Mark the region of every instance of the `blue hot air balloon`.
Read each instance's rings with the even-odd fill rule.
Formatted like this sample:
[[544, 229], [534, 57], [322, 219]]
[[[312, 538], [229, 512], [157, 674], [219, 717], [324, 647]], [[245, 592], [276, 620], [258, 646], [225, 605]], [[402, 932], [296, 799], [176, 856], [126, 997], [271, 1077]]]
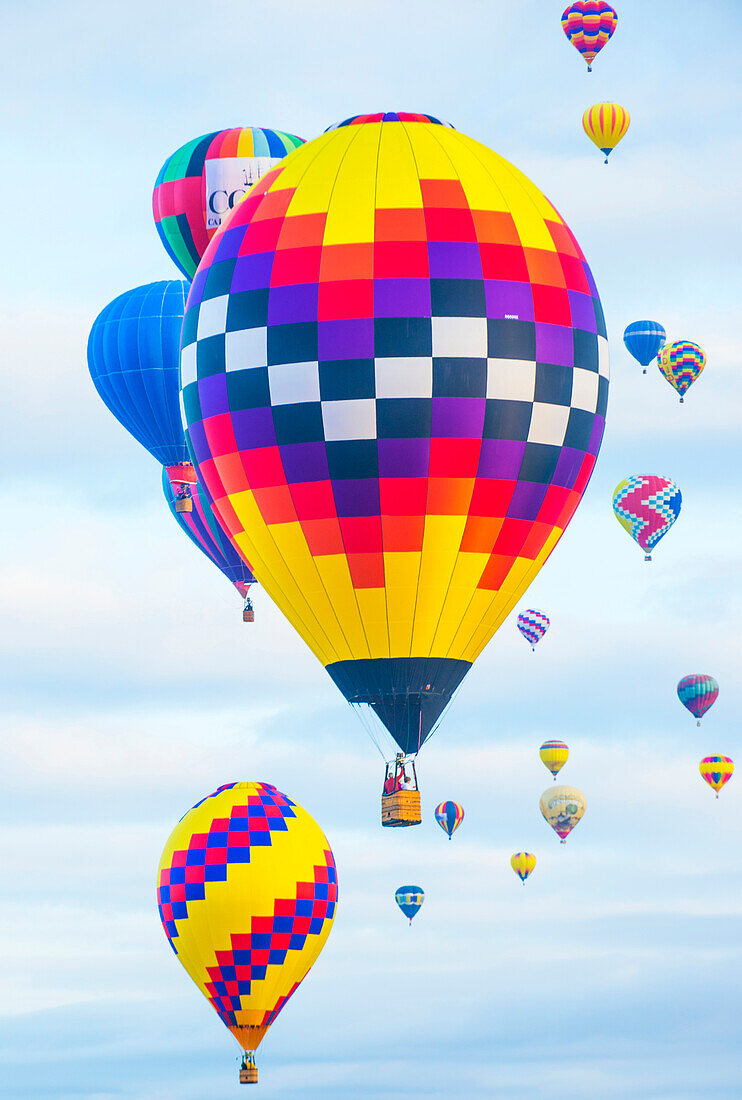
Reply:
[[[157, 282], [134, 288], [116, 298], [103, 309], [94, 322], [88, 340], [88, 365], [93, 382], [103, 402], [125, 429], [139, 441], [160, 464], [172, 468], [190, 462], [181, 420], [179, 401], [179, 345], [186, 300], [190, 287], [188, 281], [173, 280]], [[191, 481], [190, 476], [173, 479]]]
[[422, 905], [425, 897], [424, 891], [419, 886], [411, 885], [406, 885], [397, 889], [395, 893], [395, 901], [403, 913], [409, 920], [410, 924]]
[[661, 348], [665, 345], [667, 338], [666, 331], [662, 325], [657, 322], [649, 320], [641, 320], [630, 323], [625, 330], [623, 338], [626, 347], [630, 354], [645, 368], [642, 373], [646, 374], [646, 367], [654, 359]]

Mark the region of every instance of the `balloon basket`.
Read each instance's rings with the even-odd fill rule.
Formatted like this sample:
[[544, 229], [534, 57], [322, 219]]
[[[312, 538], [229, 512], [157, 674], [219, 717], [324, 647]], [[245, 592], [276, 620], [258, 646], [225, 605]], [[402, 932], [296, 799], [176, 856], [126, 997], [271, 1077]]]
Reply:
[[239, 1072], [239, 1082], [242, 1084], [258, 1084], [258, 1069], [254, 1064], [250, 1064], [245, 1067], [241, 1068]]
[[255, 617], [254, 610], [252, 606], [245, 606], [243, 609], [243, 622], [250, 623], [254, 622]]
[[399, 791], [391, 794], [382, 795], [381, 806], [381, 823], [383, 827], [406, 827], [421, 824], [422, 820], [421, 811], [421, 797], [419, 791]]
[[175, 503], [175, 509], [176, 513], [191, 513], [193, 510], [193, 503], [191, 497], [184, 497], [182, 498], [176, 498]]
[[651, 562], [652, 559], [650, 554], [646, 554], [644, 558], [644, 561], [647, 562]]

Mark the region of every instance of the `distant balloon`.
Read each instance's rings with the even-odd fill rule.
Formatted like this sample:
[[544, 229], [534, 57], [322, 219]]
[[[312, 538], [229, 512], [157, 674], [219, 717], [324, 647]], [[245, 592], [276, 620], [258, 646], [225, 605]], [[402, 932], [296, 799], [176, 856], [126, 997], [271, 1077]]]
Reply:
[[253, 1052], [315, 962], [331, 930], [337, 902], [337, 880], [334, 857], [324, 833], [308, 812], [268, 783], [229, 783], [197, 803], [177, 824], [164, 849], [159, 865], [157, 894], [160, 917], [169, 942], [182, 965], [252, 1061]]
[[550, 625], [550, 620], [546, 614], [532, 608], [518, 614], [517, 624], [518, 628], [523, 636], [531, 645], [534, 652], [537, 643], [543, 638]]
[[157, 231], [170, 258], [187, 278], [192, 279], [209, 241], [229, 213], [249, 192], [254, 183], [275, 166], [291, 151], [304, 143], [301, 138], [275, 130], [252, 127], [240, 127], [210, 133], [192, 140], [168, 157], [157, 178], [153, 195], [153, 212]]
[[536, 863], [536, 857], [530, 853], [524, 852], [520, 852], [513, 855], [510, 862], [513, 869], [520, 879], [524, 883], [534, 868]]
[[617, 486], [613, 496], [613, 510], [619, 522], [629, 534], [645, 552], [645, 561], [651, 561], [651, 551], [667, 533], [681, 513], [682, 496], [679, 487], [670, 479], [655, 475], [637, 475], [625, 479]]
[[459, 804], [453, 801], [446, 801], [438, 805], [435, 810], [435, 816], [438, 823], [451, 839], [453, 833], [459, 826], [464, 818], [464, 810]]
[[177, 510], [178, 491], [172, 484], [166, 469], [163, 469], [162, 480], [163, 491], [170, 510], [177, 523], [194, 544], [207, 556], [235, 587], [244, 600], [251, 584], [256, 582], [251, 571], [234, 548], [214, 515], [206, 490], [198, 481], [186, 488], [192, 503], [192, 510], [184, 512]]
[[703, 758], [699, 766], [700, 773], [705, 781], [716, 793], [717, 799], [719, 790], [727, 783], [732, 776], [734, 768], [733, 761], [729, 757], [722, 755], [714, 755]]
[[561, 839], [562, 844], [566, 842], [566, 838], [584, 814], [586, 806], [585, 796], [577, 788], [565, 786], [556, 786], [545, 791], [540, 798], [540, 807], [543, 817]]
[[584, 131], [605, 156], [605, 162], [607, 165], [609, 155], [622, 139], [629, 128], [630, 118], [628, 111], [617, 103], [603, 102], [592, 106], [584, 112], [582, 122]]
[[425, 897], [424, 891], [420, 887], [411, 885], [399, 887], [395, 894], [395, 901], [405, 916], [408, 917], [410, 923], [421, 907]]
[[681, 702], [697, 720], [697, 725], [700, 726], [700, 720], [717, 699], [719, 692], [719, 685], [713, 677], [702, 674], [692, 674], [682, 678], [677, 685], [677, 694]]
[[89, 335], [87, 350], [88, 366], [95, 387], [104, 403], [122, 425], [162, 466], [173, 467], [185, 462], [194, 479], [181, 419], [179, 399], [179, 344], [189, 284], [178, 279], [139, 286], [119, 296], [103, 309], [94, 322]]
[[626, 327], [623, 337], [624, 343], [629, 353], [645, 368], [642, 373], [646, 374], [646, 368], [655, 358], [666, 341], [667, 336], [665, 328], [657, 322], [646, 320], [632, 322]]
[[568, 759], [569, 753], [568, 745], [560, 740], [547, 740], [540, 747], [539, 754], [542, 761], [547, 768], [555, 778]]
[[614, 9], [604, 0], [574, 0], [563, 13], [561, 19], [563, 30], [569, 41], [578, 51], [586, 62], [589, 72], [593, 71], [591, 65], [597, 54], [611, 38], [617, 26], [618, 16]]
[[658, 368], [667, 381], [673, 386], [680, 396], [680, 403], [684, 403], [684, 394], [703, 371], [706, 360], [705, 352], [696, 344], [686, 341], [677, 341], [662, 348], [657, 355]]

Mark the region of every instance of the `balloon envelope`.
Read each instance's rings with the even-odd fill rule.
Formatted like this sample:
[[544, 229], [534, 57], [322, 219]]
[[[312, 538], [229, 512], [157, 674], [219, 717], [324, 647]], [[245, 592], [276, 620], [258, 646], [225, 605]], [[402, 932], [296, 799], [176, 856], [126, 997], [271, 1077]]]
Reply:
[[215, 517], [205, 489], [197, 482], [189, 487], [193, 507], [191, 512], [177, 512], [176, 507], [177, 492], [168, 475], [167, 470], [163, 468], [162, 477], [163, 491], [171, 513], [180, 527], [189, 538], [213, 563], [235, 587], [242, 597], [246, 597], [250, 585], [254, 583], [255, 579], [250, 569], [234, 548]]
[[602, 440], [608, 388], [607, 344], [602, 310], [590, 271], [569, 229], [541, 193], [512, 166], [484, 146], [436, 121], [381, 114], [351, 121], [304, 145], [262, 179], [218, 233], [194, 280], [181, 342], [183, 399], [190, 443], [218, 516], [263, 585], [324, 665], [349, 702], [370, 705], [405, 753], [418, 751], [475, 659], [551, 553], [581, 499]]
[[567, 38], [583, 57], [591, 71], [591, 64], [597, 54], [611, 38], [617, 26], [618, 16], [614, 9], [604, 0], [575, 0], [564, 11], [561, 18], [562, 26]]
[[558, 786], [547, 789], [540, 798], [540, 808], [543, 816], [547, 822], [557, 834], [563, 842], [584, 814], [586, 806], [585, 796], [577, 788], [566, 786]]
[[662, 348], [657, 355], [657, 361], [660, 372], [679, 394], [682, 402], [684, 395], [688, 389], [703, 371], [706, 360], [705, 352], [698, 345], [688, 341], [677, 341]]
[[405, 916], [409, 919], [410, 923], [421, 907], [425, 897], [423, 890], [419, 886], [408, 885], [398, 888], [395, 894], [395, 901]]
[[542, 639], [548, 629], [550, 624], [550, 620], [546, 614], [532, 608], [518, 614], [517, 624], [518, 628], [523, 636], [531, 645], [535, 649], [536, 644]]
[[536, 858], [533, 854], [525, 852], [520, 852], [514, 854], [511, 858], [511, 866], [520, 879], [524, 883], [534, 869], [536, 862]]
[[568, 759], [569, 753], [568, 745], [560, 740], [547, 740], [541, 746], [539, 752], [541, 760], [555, 778]]
[[435, 810], [435, 816], [439, 825], [448, 835], [450, 840], [453, 833], [459, 826], [464, 818], [464, 810], [459, 804], [453, 801], [447, 801], [439, 804]]
[[626, 327], [623, 337], [624, 343], [628, 351], [641, 365], [646, 367], [654, 359], [666, 340], [666, 331], [663, 326], [656, 322], [647, 320], [633, 322]]
[[617, 103], [605, 102], [594, 105], [586, 110], [583, 115], [582, 123], [584, 131], [597, 147], [605, 154], [606, 162], [610, 153], [622, 139], [629, 128], [630, 118], [628, 111]]
[[333, 854], [323, 832], [308, 812], [268, 783], [229, 783], [195, 805], [176, 825], [163, 851], [158, 872], [158, 908], [167, 939], [187, 972], [245, 1051], [254, 1051], [317, 958], [329, 934], [334, 919], [337, 897], [337, 878]]
[[190, 461], [181, 418], [178, 373], [180, 336], [189, 284], [179, 280], [152, 283], [135, 288], [119, 296], [103, 309], [94, 322], [89, 335], [87, 350], [88, 366], [94, 384], [102, 400], [120, 423], [146, 448], [161, 465], [168, 466]]
[[655, 475], [637, 475], [625, 479], [617, 486], [613, 496], [613, 510], [620, 524], [645, 552], [646, 560], [650, 560], [650, 552], [668, 532], [680, 514], [682, 495], [677, 485], [670, 479]]
[[734, 768], [733, 761], [729, 757], [722, 755], [706, 756], [699, 764], [700, 773], [707, 784], [718, 794], [719, 790], [727, 783], [732, 776]]
[[296, 136], [269, 129], [246, 127], [213, 132], [189, 141], [166, 160], [156, 180], [153, 196], [153, 213], [158, 234], [169, 256], [187, 279], [193, 277], [209, 241], [222, 221], [245, 196], [256, 181], [304, 140]]
[[704, 674], [691, 674], [682, 678], [677, 685], [677, 694], [681, 702], [697, 720], [700, 725], [700, 720], [717, 699], [719, 692], [719, 686], [715, 678]]

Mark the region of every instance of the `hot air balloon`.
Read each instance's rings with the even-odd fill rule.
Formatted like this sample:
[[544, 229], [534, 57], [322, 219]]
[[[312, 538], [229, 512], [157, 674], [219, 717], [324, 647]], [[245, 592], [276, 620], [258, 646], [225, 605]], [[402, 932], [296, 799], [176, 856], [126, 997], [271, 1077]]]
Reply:
[[459, 804], [453, 801], [447, 801], [439, 804], [435, 810], [435, 816], [439, 826], [447, 833], [449, 840], [464, 819], [464, 810]]
[[667, 381], [673, 386], [680, 396], [680, 403], [684, 403], [684, 395], [688, 389], [703, 371], [706, 360], [705, 352], [696, 344], [686, 341], [677, 341], [662, 348], [657, 355], [658, 368]]
[[608, 164], [608, 157], [624, 136], [629, 128], [630, 118], [628, 111], [617, 103], [605, 102], [596, 104], [586, 110], [583, 115], [582, 123], [584, 131], [605, 156], [605, 163]]
[[561, 843], [566, 843], [566, 838], [584, 814], [586, 806], [585, 796], [577, 788], [566, 786], [556, 786], [545, 791], [541, 796], [539, 805], [544, 818], [561, 839]]
[[182, 965], [244, 1050], [243, 1071], [257, 1082], [254, 1052], [319, 955], [331, 929], [337, 902], [337, 878], [333, 855], [326, 837], [309, 813], [269, 783], [228, 783], [196, 804], [177, 824], [165, 847], [159, 864], [157, 897], [160, 917], [169, 942]]
[[656, 322], [647, 320], [633, 322], [626, 327], [623, 337], [624, 343], [629, 352], [644, 368], [643, 373], [646, 374], [646, 367], [654, 359], [666, 340], [666, 332], [663, 326]]
[[429, 117], [390, 113], [352, 119], [303, 146], [259, 181], [215, 237], [194, 281], [182, 336], [182, 393], [189, 439], [215, 511], [263, 586], [303, 637], [349, 702], [376, 715], [404, 754], [415, 754], [427, 739], [473, 662], [521, 596], [555, 546], [581, 499], [602, 440], [608, 385], [607, 340], [600, 301], [583, 255], [558, 213], [529, 181], [493, 151]]
[[719, 691], [719, 685], [713, 677], [701, 674], [692, 674], [682, 678], [677, 685], [677, 694], [681, 702], [697, 720], [697, 725], [700, 726], [700, 720], [717, 699]]
[[395, 894], [395, 901], [403, 913], [408, 918], [411, 926], [413, 917], [417, 914], [424, 901], [425, 895], [421, 887], [410, 885], [399, 887]]
[[289, 153], [303, 143], [303, 139], [284, 132], [254, 127], [240, 127], [210, 133], [189, 141], [166, 160], [156, 180], [153, 196], [153, 211], [156, 228], [167, 253], [182, 273], [189, 279], [193, 277], [209, 241], [222, 221], [249, 192], [254, 183]]
[[645, 561], [651, 561], [651, 551], [667, 533], [680, 514], [682, 495], [677, 485], [670, 479], [654, 475], [637, 475], [625, 479], [617, 486], [613, 496], [613, 510], [619, 522], [629, 534], [645, 552]]
[[587, 63], [587, 72], [593, 71], [591, 65], [597, 54], [611, 38], [617, 26], [618, 16], [614, 9], [604, 0], [574, 0], [562, 14], [561, 21], [564, 32], [570, 42], [579, 52]]
[[184, 513], [177, 508], [179, 490], [173, 486], [164, 468], [162, 482], [163, 491], [171, 512], [181, 528], [190, 539], [220, 570], [234, 586], [245, 601], [245, 613], [253, 610], [248, 595], [249, 587], [256, 581], [251, 571], [238, 554], [221, 528], [213, 513], [206, 491], [198, 482], [188, 487], [192, 506], [191, 511]]
[[511, 858], [511, 865], [514, 871], [525, 885], [526, 880], [534, 869], [536, 862], [536, 858], [533, 854], [525, 852], [517, 852]]
[[547, 740], [541, 746], [539, 752], [541, 760], [555, 779], [557, 775], [568, 759], [569, 753], [568, 745], [560, 740]]
[[[126, 430], [146, 448], [160, 464], [167, 467], [169, 476], [175, 484], [184, 485], [195, 481], [195, 473], [190, 462], [180, 412], [178, 386], [179, 342], [189, 284], [180, 280], [158, 282], [134, 288], [116, 298], [98, 315], [90, 331], [87, 350], [88, 366], [95, 387], [104, 403]], [[180, 500], [188, 500], [187, 492], [182, 494]], [[178, 510], [188, 510], [187, 503]]]
[[550, 619], [543, 612], [532, 609], [529, 609], [518, 614], [517, 625], [519, 630], [535, 651], [536, 644], [542, 639], [549, 627], [550, 623]]
[[722, 755], [706, 756], [699, 764], [700, 773], [705, 781], [716, 793], [717, 800], [719, 790], [727, 783], [732, 776], [734, 768], [733, 761], [729, 757]]

